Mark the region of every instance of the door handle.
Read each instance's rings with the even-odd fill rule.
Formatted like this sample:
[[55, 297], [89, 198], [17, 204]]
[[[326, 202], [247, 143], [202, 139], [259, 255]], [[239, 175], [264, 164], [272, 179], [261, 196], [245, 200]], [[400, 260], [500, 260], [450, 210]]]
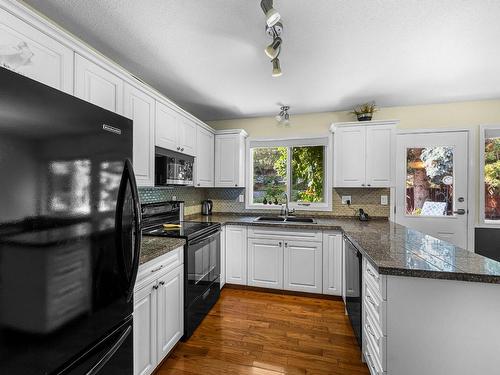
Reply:
[[464, 215], [466, 212], [466, 210], [464, 209], [457, 209], [457, 210], [452, 212], [455, 214], [460, 215]]

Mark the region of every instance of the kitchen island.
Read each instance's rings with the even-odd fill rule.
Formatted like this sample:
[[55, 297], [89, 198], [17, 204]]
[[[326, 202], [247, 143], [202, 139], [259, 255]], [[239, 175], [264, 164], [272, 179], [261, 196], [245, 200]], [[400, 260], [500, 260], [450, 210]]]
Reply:
[[[347, 218], [316, 218], [316, 224], [280, 223], [259, 223], [254, 221], [256, 216], [217, 214], [210, 217], [198, 215], [187, 218], [191, 220], [205, 220], [219, 222], [227, 226], [267, 227], [278, 231], [282, 228], [287, 230], [336, 231], [342, 232], [363, 255], [362, 286], [363, 353], [372, 374], [408, 375], [475, 374], [499, 374], [500, 362], [499, 349], [500, 325], [498, 318], [500, 311], [500, 263], [473, 253], [409, 228], [384, 220], [365, 222]], [[232, 252], [232, 248], [226, 247], [226, 253]]]

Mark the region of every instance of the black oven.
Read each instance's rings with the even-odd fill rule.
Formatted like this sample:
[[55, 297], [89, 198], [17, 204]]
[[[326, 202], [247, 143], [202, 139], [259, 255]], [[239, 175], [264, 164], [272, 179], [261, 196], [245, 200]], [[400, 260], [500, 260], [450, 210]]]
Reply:
[[221, 235], [220, 226], [216, 226], [199, 237], [188, 240], [185, 246], [185, 293], [184, 340], [188, 339], [218, 299], [220, 294], [220, 256]]

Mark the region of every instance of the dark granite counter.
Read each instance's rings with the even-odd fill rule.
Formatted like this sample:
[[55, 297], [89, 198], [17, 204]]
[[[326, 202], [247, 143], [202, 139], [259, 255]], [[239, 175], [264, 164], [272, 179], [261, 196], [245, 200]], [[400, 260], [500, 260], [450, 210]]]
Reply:
[[141, 265], [173, 250], [184, 245], [186, 241], [184, 239], [163, 237], [143, 236], [141, 243], [141, 250], [140, 263]]
[[190, 220], [219, 222], [225, 225], [270, 226], [299, 229], [342, 231], [349, 239], [378, 270], [381, 274], [397, 276], [403, 276], [468, 281], [500, 284], [500, 263], [420, 232], [386, 220], [375, 220], [364, 222], [351, 218], [316, 217], [317, 224], [289, 223], [254, 223], [256, 216], [227, 214], [215, 214], [211, 216], [191, 215], [185, 219]]

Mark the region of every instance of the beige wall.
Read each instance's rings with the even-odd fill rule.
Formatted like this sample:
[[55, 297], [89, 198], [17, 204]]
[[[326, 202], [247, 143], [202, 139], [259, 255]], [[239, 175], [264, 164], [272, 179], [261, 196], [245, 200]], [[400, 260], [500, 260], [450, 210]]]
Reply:
[[[375, 114], [374, 119], [396, 119], [400, 120], [399, 128], [409, 129], [454, 127], [458, 128], [471, 127], [477, 127], [481, 124], [500, 124], [500, 99], [496, 100], [412, 106], [390, 107], [382, 108]], [[214, 121], [208, 123], [216, 129], [226, 129], [241, 128], [246, 130], [250, 136], [259, 138], [264, 137], [291, 137], [327, 134], [332, 122], [355, 121], [354, 116], [346, 111], [340, 112], [313, 113], [300, 115], [293, 114], [293, 107], [290, 112], [292, 121], [288, 127], [277, 123], [273, 116], [230, 120]]]

